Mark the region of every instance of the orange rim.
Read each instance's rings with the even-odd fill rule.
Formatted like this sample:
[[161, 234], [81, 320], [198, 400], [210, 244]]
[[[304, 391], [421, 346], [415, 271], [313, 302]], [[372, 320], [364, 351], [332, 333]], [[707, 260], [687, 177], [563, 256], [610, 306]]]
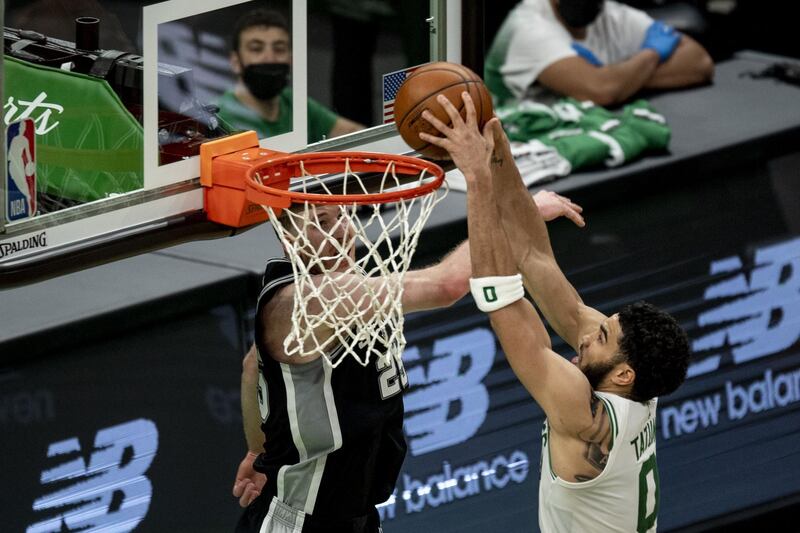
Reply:
[[[280, 157], [255, 165], [246, 171], [246, 186], [270, 197], [276, 197], [285, 200], [276, 204], [284, 203], [288, 199], [291, 203], [334, 204], [378, 204], [413, 198], [427, 194], [439, 188], [444, 180], [444, 170], [438, 165], [432, 162], [409, 156], [364, 152], [315, 152], [317, 153], [292, 154]], [[281, 180], [285, 185], [287, 178], [282, 172], [287, 172], [289, 180], [303, 176], [300, 164], [302, 162], [307, 175], [342, 173], [349, 158], [351, 172], [368, 172], [385, 173], [389, 164], [394, 163], [396, 175], [414, 175], [426, 170], [434, 179], [414, 187], [401, 190], [370, 194], [327, 194], [299, 192], [275, 187], [261, 183], [257, 174], [263, 174], [265, 170], [280, 168]]]

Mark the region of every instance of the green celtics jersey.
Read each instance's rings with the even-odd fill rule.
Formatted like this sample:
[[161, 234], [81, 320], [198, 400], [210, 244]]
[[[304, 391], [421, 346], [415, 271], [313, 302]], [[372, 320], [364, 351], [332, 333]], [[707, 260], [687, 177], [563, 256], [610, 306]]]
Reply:
[[594, 479], [583, 482], [568, 482], [558, 477], [551, 469], [549, 428], [546, 421], [543, 432], [541, 471], [539, 491], [539, 523], [542, 533], [605, 533], [617, 532], [656, 533], [659, 502], [659, 478], [656, 460], [656, 398], [644, 403], [631, 401], [614, 394], [594, 392], [604, 403], [612, 428], [612, 447], [603, 472]]
[[640, 100], [625, 107], [621, 113], [615, 113], [589, 102], [581, 102], [571, 99], [563, 99], [550, 106], [526, 100], [520, 103], [498, 108], [497, 113], [510, 140], [518, 142], [529, 142], [535, 140], [554, 148], [570, 162], [573, 170], [600, 165], [615, 167], [631, 161], [650, 151], [660, 151], [666, 149], [669, 143], [671, 131], [664, 117], [656, 112], [648, 102]]
[[[268, 121], [259, 116], [256, 112], [239, 101], [231, 90], [225, 92], [218, 101], [219, 111], [218, 116], [235, 130], [253, 130], [257, 132], [259, 138], [271, 137], [292, 131], [292, 114], [293, 98], [291, 89], [287, 87], [279, 96], [279, 113], [276, 121]], [[307, 134], [309, 143], [317, 142], [328, 137], [337, 119], [337, 115], [315, 100], [308, 98], [307, 105]]]

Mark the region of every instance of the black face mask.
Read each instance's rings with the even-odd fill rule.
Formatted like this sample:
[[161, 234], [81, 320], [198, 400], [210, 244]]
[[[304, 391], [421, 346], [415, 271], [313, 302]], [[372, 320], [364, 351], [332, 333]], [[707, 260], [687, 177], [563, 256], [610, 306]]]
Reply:
[[287, 86], [289, 77], [289, 65], [284, 63], [260, 63], [246, 66], [242, 73], [242, 79], [246, 87], [254, 97], [260, 100], [270, 100], [279, 94]]
[[557, 6], [559, 14], [567, 25], [573, 28], [582, 28], [587, 26], [595, 20], [602, 10], [603, 6], [604, 0], [559, 0]]

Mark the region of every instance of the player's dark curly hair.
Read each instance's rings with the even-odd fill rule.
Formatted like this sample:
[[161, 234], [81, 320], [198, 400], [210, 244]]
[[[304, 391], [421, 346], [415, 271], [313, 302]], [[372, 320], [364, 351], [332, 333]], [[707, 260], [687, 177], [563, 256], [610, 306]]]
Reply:
[[638, 302], [624, 307], [619, 313], [619, 320], [622, 331], [620, 350], [636, 373], [631, 398], [636, 401], [646, 401], [654, 397], [668, 394], [676, 390], [685, 379], [689, 363], [690, 349], [687, 335], [674, 318], [669, 314], [646, 302]]
[[248, 12], [239, 18], [235, 24], [233, 29], [231, 45], [233, 51], [238, 53], [240, 44], [241, 33], [249, 28], [258, 27], [276, 27], [282, 29], [291, 34], [289, 23], [286, 17], [278, 11], [264, 8], [260, 8]]

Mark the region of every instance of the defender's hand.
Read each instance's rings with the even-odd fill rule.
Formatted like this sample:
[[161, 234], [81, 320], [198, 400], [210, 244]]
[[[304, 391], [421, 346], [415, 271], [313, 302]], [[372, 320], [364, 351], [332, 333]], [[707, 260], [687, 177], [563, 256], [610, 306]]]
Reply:
[[249, 451], [241, 462], [236, 473], [236, 479], [233, 488], [233, 496], [239, 498], [239, 505], [244, 508], [250, 505], [260, 494], [267, 479], [264, 474], [257, 472], [253, 469], [253, 463], [257, 455]]
[[569, 199], [551, 191], [542, 190], [532, 195], [544, 220], [548, 222], [562, 216], [567, 218], [580, 227], [585, 227], [585, 222], [581, 214], [584, 209]]

